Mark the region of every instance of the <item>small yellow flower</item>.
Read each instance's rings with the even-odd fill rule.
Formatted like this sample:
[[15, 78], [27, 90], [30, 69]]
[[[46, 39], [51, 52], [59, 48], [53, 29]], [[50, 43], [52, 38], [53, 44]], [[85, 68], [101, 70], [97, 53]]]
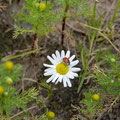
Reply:
[[97, 2], [99, 2], [99, 0], [94, 0]]
[[110, 59], [112, 60], [110, 61], [115, 62], [115, 59], [113, 58]]
[[114, 80], [111, 80], [111, 83], [114, 83]]
[[46, 4], [44, 3], [40, 3], [40, 7], [41, 11], [44, 11], [46, 8]]
[[8, 94], [8, 92], [5, 92], [4, 95], [7, 96]]
[[54, 119], [55, 117], [55, 113], [51, 111], [49, 111], [47, 115], [47, 118], [50, 119]]
[[13, 62], [9, 61], [8, 60], [5, 64], [5, 68], [8, 70], [12, 70], [14, 66]]
[[4, 89], [1, 85], [0, 87], [0, 94], [1, 96], [4, 92]]
[[7, 77], [6, 84], [10, 85], [14, 82], [13, 81], [10, 77]]
[[40, 7], [40, 3], [36, 3], [36, 7]]
[[93, 100], [98, 101], [100, 98], [98, 94], [94, 94], [93, 96]]

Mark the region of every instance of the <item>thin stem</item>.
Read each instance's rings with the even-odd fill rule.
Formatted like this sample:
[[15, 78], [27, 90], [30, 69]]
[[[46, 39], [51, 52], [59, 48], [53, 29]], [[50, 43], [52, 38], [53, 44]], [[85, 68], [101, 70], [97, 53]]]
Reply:
[[65, 27], [66, 21], [66, 17], [63, 18], [62, 27], [62, 34], [61, 41], [62, 39], [61, 43], [63, 46], [64, 34]]
[[119, 50], [112, 42], [108, 37], [99, 31], [99, 34], [105, 38], [107, 41], [108, 39], [108, 41], [119, 54], [120, 54], [120, 51]]
[[[24, 111], [22, 111], [10, 117], [10, 120], [24, 113]], [[37, 106], [33, 106], [29, 108], [28, 107], [27, 111], [37, 108]]]
[[76, 22], [86, 27], [96, 30], [98, 30], [98, 33], [107, 40], [108, 40], [108, 41], [116, 51], [120, 54], [120, 50], [116, 47], [108, 37], [102, 33], [102, 30], [88, 25], [83, 23], [81, 23], [78, 21]]
[[34, 48], [35, 42], [37, 38], [37, 35], [35, 34], [34, 33], [32, 45], [31, 49], [33, 50]]
[[[34, 48], [37, 37], [36, 33], [35, 35], [34, 33], [33, 40], [31, 50], [35, 49]], [[31, 53], [31, 56], [34, 56], [34, 53]]]
[[2, 58], [1, 62], [2, 61], [6, 61], [20, 57], [22, 57], [28, 55], [37, 51], [41, 49], [42, 48], [40, 48], [30, 51], [20, 54], [13, 56]]
[[62, 23], [62, 30], [61, 43], [63, 46], [64, 37], [64, 33], [66, 22], [66, 15], [69, 8], [69, 6], [68, 1], [64, 1], [66, 2], [65, 10], [64, 11], [64, 15]]
[[110, 107], [114, 105], [119, 98], [120, 96], [120, 94], [119, 94], [112, 103]]

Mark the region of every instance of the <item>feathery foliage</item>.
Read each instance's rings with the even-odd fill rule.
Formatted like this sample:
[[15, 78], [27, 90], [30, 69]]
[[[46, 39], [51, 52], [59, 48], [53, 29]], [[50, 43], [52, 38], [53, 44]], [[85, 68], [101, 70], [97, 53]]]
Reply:
[[27, 33], [31, 33], [39, 35], [37, 36], [45, 35], [49, 32], [53, 31], [53, 25], [56, 21], [57, 23], [57, 17], [55, 16], [59, 15], [55, 12], [53, 12], [53, 4], [51, 2], [47, 2], [47, 3], [44, 1], [40, 2], [40, 0], [26, 0], [26, 2], [23, 6], [23, 9], [22, 10], [18, 15], [17, 21], [18, 25], [16, 28], [16, 30], [14, 36], [16, 37], [20, 34]]
[[85, 98], [79, 103], [83, 103], [85, 105], [86, 109], [82, 108], [80, 109], [82, 112], [83, 113], [87, 116], [85, 117], [88, 117], [89, 119], [93, 119], [92, 118], [95, 114], [96, 112], [101, 110], [102, 108], [102, 103], [99, 101], [95, 101], [93, 98], [93, 94], [98, 91], [94, 89], [89, 89], [89, 91], [84, 93]]
[[[24, 109], [24, 111], [27, 103], [32, 101], [34, 98], [35, 100], [38, 94], [37, 90], [34, 88], [32, 88], [27, 91], [25, 91], [20, 94], [19, 93], [17, 89], [15, 88], [14, 83], [18, 81], [19, 81], [19, 77], [21, 76], [21, 72], [22, 66], [19, 64], [14, 65], [13, 69], [11, 70], [6, 70], [6, 67], [4, 63], [0, 65], [0, 102], [1, 100], [0, 105], [0, 118], [9, 118], [13, 113], [12, 114], [13, 109], [20, 108]], [[10, 82], [5, 82], [8, 81]]]
[[[61, 5], [63, 9], [62, 8], [63, 12], [66, 6], [66, 4], [67, 4], [69, 8], [69, 9], [73, 10], [71, 9], [75, 9], [75, 11], [73, 12], [68, 12], [67, 15], [69, 17], [74, 17], [82, 15], [86, 17], [90, 16], [91, 14], [90, 5], [89, 7], [88, 0], [57, 0], [57, 4], [60, 6]], [[64, 15], [64, 12], [63, 13]]]
[[119, 73], [120, 69], [120, 64], [118, 59], [118, 55], [113, 55], [109, 52], [108, 52], [105, 58], [105, 64], [108, 64], [107, 68], [105, 68], [101, 70], [100, 69], [99, 67], [97, 71], [96, 69], [95, 75], [96, 76], [94, 76], [96, 80], [95, 81], [102, 87], [102, 91], [112, 95], [116, 96], [120, 94], [120, 88], [119, 90], [120, 86], [120, 71]]

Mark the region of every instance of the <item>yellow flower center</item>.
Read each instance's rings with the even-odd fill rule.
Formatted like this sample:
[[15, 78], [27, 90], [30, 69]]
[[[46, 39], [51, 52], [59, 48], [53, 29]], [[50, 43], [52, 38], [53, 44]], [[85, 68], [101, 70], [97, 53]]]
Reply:
[[40, 4], [38, 3], [36, 3], [36, 7], [40, 7]]
[[100, 98], [98, 94], [94, 94], [93, 96], [93, 100], [98, 101]]
[[68, 74], [67, 73], [69, 69], [68, 65], [64, 63], [59, 63], [56, 67], [57, 74], [58, 73], [62, 75]]
[[51, 111], [49, 111], [47, 115], [48, 118], [50, 119], [54, 119], [55, 117], [55, 113]]
[[1, 85], [0, 87], [0, 94], [1, 96], [4, 92], [4, 89]]
[[11, 78], [7, 77], [6, 84], [11, 85], [13, 81], [12, 80]]
[[5, 64], [5, 68], [8, 70], [12, 70], [14, 66], [13, 62], [9, 61], [8, 60]]
[[41, 3], [40, 6], [41, 11], [44, 11], [46, 8], [46, 4], [45, 3]]
[[113, 58], [111, 58], [111, 61], [113, 62], [117, 61]]

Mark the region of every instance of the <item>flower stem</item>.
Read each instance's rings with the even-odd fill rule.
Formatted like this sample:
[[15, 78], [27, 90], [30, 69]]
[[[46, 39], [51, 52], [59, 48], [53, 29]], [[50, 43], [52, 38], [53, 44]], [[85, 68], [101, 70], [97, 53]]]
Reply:
[[34, 48], [35, 42], [37, 38], [37, 35], [35, 34], [34, 33], [32, 45], [31, 49], [33, 50]]
[[[24, 111], [22, 111], [10, 117], [10, 120], [24, 113]], [[33, 106], [29, 108], [26, 110], [27, 111], [37, 108], [37, 106]]]
[[66, 15], [69, 8], [69, 4], [67, 0], [66, 1], [65, 0], [66, 4], [64, 12], [64, 16], [62, 22], [62, 30], [61, 43], [63, 46], [64, 37], [64, 33], [66, 21]]
[[[35, 49], [34, 48], [37, 37], [37, 34], [34, 34], [33, 38], [32, 47], [31, 45], [31, 50]], [[34, 56], [34, 53], [31, 53], [31, 56]]]

